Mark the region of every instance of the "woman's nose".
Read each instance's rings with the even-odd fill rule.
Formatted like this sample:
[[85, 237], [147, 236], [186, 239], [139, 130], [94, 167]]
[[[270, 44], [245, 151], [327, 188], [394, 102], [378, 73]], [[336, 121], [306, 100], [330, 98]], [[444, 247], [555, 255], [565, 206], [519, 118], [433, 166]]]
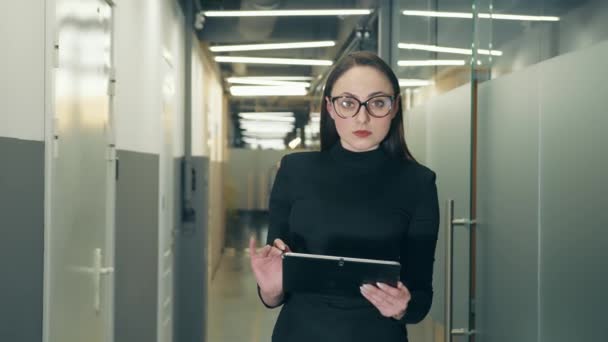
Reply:
[[366, 106], [361, 106], [361, 107], [358, 114], [355, 116], [355, 120], [360, 123], [365, 123], [369, 121], [370, 119], [370, 115], [368, 111]]

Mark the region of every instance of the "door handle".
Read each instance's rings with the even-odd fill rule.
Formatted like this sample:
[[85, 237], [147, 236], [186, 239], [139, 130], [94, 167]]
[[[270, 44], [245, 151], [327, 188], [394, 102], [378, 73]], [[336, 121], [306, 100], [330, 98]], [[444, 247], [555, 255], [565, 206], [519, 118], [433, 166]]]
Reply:
[[452, 342], [452, 335], [463, 335], [467, 336], [474, 335], [477, 331], [460, 328], [458, 329], [452, 329], [453, 321], [453, 310], [452, 306], [453, 288], [453, 242], [454, 244], [453, 230], [454, 226], [469, 226], [476, 223], [476, 221], [462, 218], [458, 219], [454, 219], [454, 200], [448, 199], [446, 202], [446, 214], [445, 218], [446, 238], [446, 256], [445, 279], [445, 342]]
[[99, 313], [101, 309], [101, 286], [102, 276], [107, 275], [114, 273], [114, 267], [102, 267], [102, 250], [98, 248], [94, 250], [93, 280], [94, 282], [94, 308], [96, 313]]

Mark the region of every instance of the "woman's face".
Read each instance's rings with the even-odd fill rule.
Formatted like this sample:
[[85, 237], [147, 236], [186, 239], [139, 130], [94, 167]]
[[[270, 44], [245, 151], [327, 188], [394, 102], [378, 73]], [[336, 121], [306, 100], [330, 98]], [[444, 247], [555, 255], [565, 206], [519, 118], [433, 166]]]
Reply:
[[[391, 83], [383, 73], [372, 67], [364, 66], [355, 66], [344, 73], [334, 84], [330, 99], [326, 98], [327, 110], [334, 122], [343, 147], [348, 150], [355, 152], [362, 152], [377, 149], [388, 133], [392, 120], [395, 116], [398, 109], [398, 94], [394, 94]], [[385, 117], [373, 117], [368, 111], [369, 109], [362, 105], [356, 115], [352, 117], [344, 114], [352, 114], [358, 105], [353, 98], [362, 103], [370, 99], [368, 105], [377, 116], [386, 112], [384, 108], [388, 109], [387, 96], [393, 96], [392, 106]], [[339, 96], [345, 96], [336, 100], [334, 105], [331, 99]], [[337, 114], [337, 110], [341, 113], [346, 119]]]

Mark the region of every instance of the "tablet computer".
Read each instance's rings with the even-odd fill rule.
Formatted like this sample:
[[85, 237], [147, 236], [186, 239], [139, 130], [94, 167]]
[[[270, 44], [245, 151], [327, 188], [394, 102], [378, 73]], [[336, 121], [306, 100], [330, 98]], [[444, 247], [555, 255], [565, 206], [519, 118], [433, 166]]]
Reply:
[[374, 284], [381, 282], [396, 287], [400, 277], [401, 266], [399, 262], [393, 261], [356, 258], [287, 252], [283, 256], [283, 287], [285, 292], [302, 293], [310, 293], [349, 296], [360, 296], [360, 286], [364, 284]]

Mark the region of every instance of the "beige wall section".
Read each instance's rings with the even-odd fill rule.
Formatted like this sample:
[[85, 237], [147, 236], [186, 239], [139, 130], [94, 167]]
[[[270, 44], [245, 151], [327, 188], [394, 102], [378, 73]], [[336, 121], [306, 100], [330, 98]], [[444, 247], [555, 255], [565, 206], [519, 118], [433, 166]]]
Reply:
[[267, 210], [270, 191], [276, 166], [284, 155], [294, 151], [288, 150], [261, 150], [239, 149], [230, 149], [230, 158], [227, 163], [226, 177], [226, 182], [227, 210]]
[[[208, 244], [208, 274], [211, 280], [220, 260], [225, 240], [225, 215], [224, 174], [227, 155], [228, 116], [227, 105], [227, 99], [223, 92], [222, 81], [219, 69], [206, 46], [201, 44], [193, 55], [193, 70], [194, 74], [193, 90], [198, 92], [193, 95], [193, 137], [193, 141], [198, 143], [193, 148], [194, 154], [209, 157], [208, 188], [208, 234], [207, 238]], [[201, 114], [196, 117], [196, 112]]]

